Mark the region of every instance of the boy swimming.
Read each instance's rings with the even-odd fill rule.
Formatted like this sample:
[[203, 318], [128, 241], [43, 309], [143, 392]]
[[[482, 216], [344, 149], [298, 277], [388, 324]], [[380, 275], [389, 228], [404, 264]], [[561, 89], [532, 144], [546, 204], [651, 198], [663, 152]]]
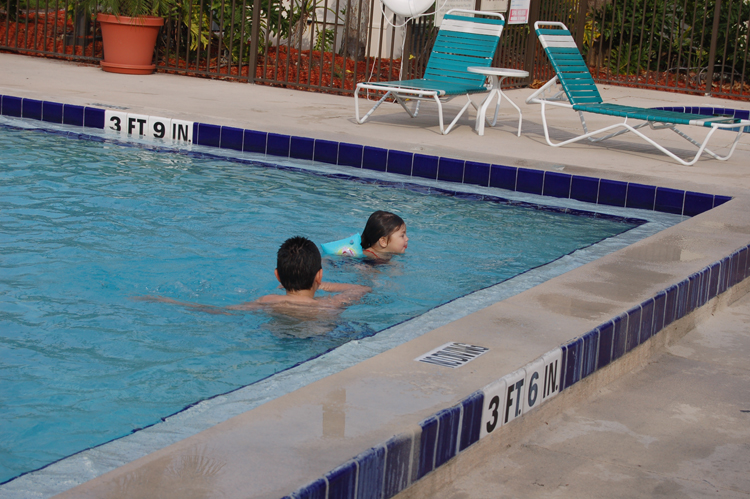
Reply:
[[[171, 303], [215, 314], [225, 314], [233, 310], [255, 310], [268, 307], [275, 312], [300, 317], [315, 311], [326, 311], [337, 313], [369, 292], [371, 288], [363, 285], [322, 282], [323, 273], [321, 255], [316, 245], [306, 237], [297, 236], [288, 239], [282, 244], [277, 253], [277, 266], [274, 272], [277, 279], [286, 291], [285, 295], [272, 294], [263, 296], [253, 301], [225, 307], [219, 307], [187, 302], [183, 302], [160, 296], [147, 296], [136, 298], [138, 300]], [[319, 290], [335, 294], [328, 296], [316, 298], [315, 293]]]

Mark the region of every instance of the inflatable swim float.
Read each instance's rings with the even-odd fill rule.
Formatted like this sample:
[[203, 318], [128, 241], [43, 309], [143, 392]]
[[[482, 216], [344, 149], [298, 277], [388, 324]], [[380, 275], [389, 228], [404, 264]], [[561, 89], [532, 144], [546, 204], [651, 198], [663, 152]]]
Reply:
[[361, 244], [361, 236], [359, 232], [355, 234], [343, 239], [327, 243], [321, 244], [322, 253], [325, 255], [336, 255], [356, 257], [363, 257], [364, 253]]

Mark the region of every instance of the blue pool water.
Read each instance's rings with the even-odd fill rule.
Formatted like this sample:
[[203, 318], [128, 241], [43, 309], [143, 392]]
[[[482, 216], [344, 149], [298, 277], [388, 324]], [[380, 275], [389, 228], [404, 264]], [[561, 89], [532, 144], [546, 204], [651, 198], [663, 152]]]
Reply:
[[[507, 279], [636, 226], [636, 222], [575, 215], [521, 205], [415, 191], [372, 182], [349, 180], [189, 154], [173, 154], [103, 142], [80, 140], [35, 131], [0, 127], [0, 470], [0, 482], [152, 424], [200, 400], [244, 386], [319, 355], [353, 339], [369, 336], [456, 298]], [[336, 318], [305, 321], [259, 312], [213, 315], [166, 304], [137, 301], [131, 298], [151, 294], [220, 306], [234, 304], [279, 291], [273, 273], [276, 249], [288, 236], [302, 234], [321, 244], [360, 231], [369, 214], [378, 208], [397, 212], [406, 220], [410, 239], [408, 253], [383, 266], [363, 265], [343, 258], [324, 261], [325, 280], [369, 284], [374, 292]]]

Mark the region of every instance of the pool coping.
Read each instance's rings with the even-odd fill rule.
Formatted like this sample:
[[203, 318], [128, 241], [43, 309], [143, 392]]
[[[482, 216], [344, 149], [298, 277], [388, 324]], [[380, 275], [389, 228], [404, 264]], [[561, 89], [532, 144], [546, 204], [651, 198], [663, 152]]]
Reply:
[[[354, 491], [380, 491], [383, 497], [390, 497], [439, 467], [479, 440], [486, 395], [499, 393], [503, 381], [506, 386], [525, 380], [556, 359], [560, 362], [560, 388], [547, 396], [541, 404], [626, 355], [677, 321], [689, 315], [746, 278], [749, 270], [748, 245], [746, 241], [732, 250], [654, 293], [623, 311], [529, 362], [462, 397], [458, 401], [423, 419], [409, 430], [376, 445], [297, 489], [289, 497], [355, 497]], [[338, 165], [404, 174], [430, 179], [487, 186], [555, 197], [568, 197], [595, 204], [650, 209], [694, 217], [719, 207], [733, 208], [729, 197], [591, 177], [468, 161], [344, 143], [195, 123], [192, 129], [191, 141], [200, 145], [253, 152], [326, 162]], [[0, 113], [50, 122], [104, 128], [105, 110], [0, 95]]]

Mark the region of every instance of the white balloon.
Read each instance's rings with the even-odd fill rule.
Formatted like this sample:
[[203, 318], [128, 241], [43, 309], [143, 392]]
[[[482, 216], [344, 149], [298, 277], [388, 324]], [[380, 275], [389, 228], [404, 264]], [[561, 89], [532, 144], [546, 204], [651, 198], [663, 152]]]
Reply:
[[423, 13], [428, 10], [435, 0], [381, 0], [385, 6], [396, 14], [406, 17], [413, 17]]

